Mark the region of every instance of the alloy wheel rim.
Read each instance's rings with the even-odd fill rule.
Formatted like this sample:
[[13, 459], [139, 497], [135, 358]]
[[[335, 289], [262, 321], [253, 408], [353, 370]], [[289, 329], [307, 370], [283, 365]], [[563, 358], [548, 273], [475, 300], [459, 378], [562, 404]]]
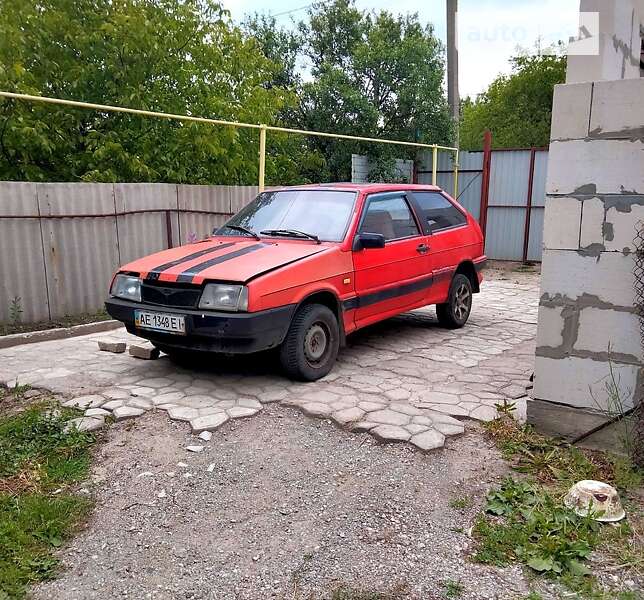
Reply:
[[468, 288], [465, 284], [461, 284], [456, 291], [454, 299], [454, 314], [459, 321], [463, 320], [469, 313], [471, 305], [471, 294]]
[[306, 331], [304, 342], [304, 350], [308, 362], [312, 364], [317, 364], [321, 362], [324, 357], [329, 346], [329, 337], [328, 332], [322, 323], [315, 323]]

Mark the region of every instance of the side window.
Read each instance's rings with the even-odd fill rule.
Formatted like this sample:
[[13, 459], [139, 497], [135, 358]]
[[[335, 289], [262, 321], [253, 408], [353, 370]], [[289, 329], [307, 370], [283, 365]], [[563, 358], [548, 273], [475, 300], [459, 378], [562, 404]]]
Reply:
[[431, 232], [460, 225], [466, 223], [466, 216], [439, 192], [414, 192], [414, 196], [421, 210], [422, 216], [428, 225]]
[[374, 196], [369, 198], [365, 214], [360, 229], [360, 233], [378, 233], [383, 235], [386, 240], [391, 240], [419, 235], [419, 230], [407, 202], [403, 196]]

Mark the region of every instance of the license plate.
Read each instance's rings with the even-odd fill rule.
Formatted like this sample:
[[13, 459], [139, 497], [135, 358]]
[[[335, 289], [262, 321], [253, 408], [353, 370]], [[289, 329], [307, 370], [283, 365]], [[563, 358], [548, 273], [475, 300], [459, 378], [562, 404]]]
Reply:
[[144, 329], [149, 329], [168, 332], [182, 335], [186, 335], [185, 322], [185, 317], [171, 314], [151, 312], [135, 310], [135, 326]]

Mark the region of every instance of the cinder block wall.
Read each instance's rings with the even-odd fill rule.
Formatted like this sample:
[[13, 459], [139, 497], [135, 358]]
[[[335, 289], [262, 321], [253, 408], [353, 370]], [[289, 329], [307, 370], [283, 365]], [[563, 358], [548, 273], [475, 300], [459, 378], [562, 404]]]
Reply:
[[601, 424], [614, 399], [608, 391], [618, 392], [625, 408], [631, 408], [644, 392], [644, 371], [633, 285], [634, 239], [638, 222], [644, 221], [644, 79], [612, 80], [559, 85], [555, 89], [544, 226], [544, 248], [535, 369], [534, 399], [528, 407], [528, 419], [544, 430], [573, 438]]

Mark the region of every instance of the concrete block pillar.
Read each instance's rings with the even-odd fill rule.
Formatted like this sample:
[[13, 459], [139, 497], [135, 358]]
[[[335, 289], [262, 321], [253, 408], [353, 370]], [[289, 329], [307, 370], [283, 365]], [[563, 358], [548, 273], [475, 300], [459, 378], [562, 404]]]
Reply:
[[[601, 80], [605, 74], [615, 72], [606, 66], [614, 54], [584, 61], [580, 56], [569, 63], [568, 83], [555, 88], [544, 219], [544, 247], [533, 397], [528, 404], [528, 420], [543, 431], [573, 440], [607, 422], [617, 403], [627, 411], [644, 397], [644, 357], [640, 342], [634, 290], [634, 239], [639, 222], [644, 222], [644, 78], [621, 79]], [[605, 23], [617, 23], [627, 4], [631, 6], [634, 25], [640, 23], [639, 0], [605, 0], [599, 10], [614, 9], [614, 14], [601, 20]], [[598, 73], [595, 81], [580, 81], [581, 74]], [[592, 2], [582, 1], [582, 10], [592, 10]], [[576, 76], [570, 73], [571, 67], [580, 69]], [[603, 31], [612, 39], [618, 33]], [[636, 71], [624, 69], [625, 76]], [[613, 59], [623, 59], [623, 53]]]

